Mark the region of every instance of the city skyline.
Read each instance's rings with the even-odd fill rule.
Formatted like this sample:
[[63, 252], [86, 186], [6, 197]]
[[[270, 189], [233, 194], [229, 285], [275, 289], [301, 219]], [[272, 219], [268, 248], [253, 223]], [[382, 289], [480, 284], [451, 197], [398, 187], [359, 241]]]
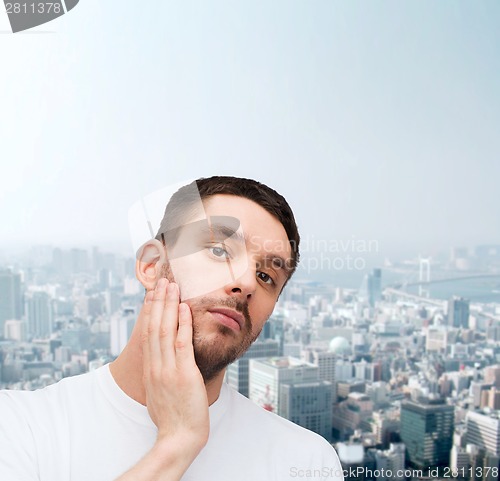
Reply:
[[[378, 287], [403, 289], [415, 295], [425, 295], [447, 300], [451, 297], [456, 296], [483, 302], [498, 302], [500, 298], [500, 244], [498, 245], [480, 245], [473, 248], [455, 247], [434, 257], [423, 257], [415, 252], [408, 258], [388, 258], [369, 251], [363, 252], [313, 249], [312, 252], [302, 251], [301, 258], [294, 279], [301, 282], [313, 282], [366, 292], [373, 272], [379, 271]], [[76, 262], [80, 265], [85, 265], [84, 271], [91, 275], [96, 274], [94, 258], [96, 254], [114, 259], [121, 259], [127, 263], [127, 275], [134, 279], [134, 258], [131, 251], [119, 251], [94, 245], [90, 247], [51, 245], [34, 245], [26, 249], [21, 246], [14, 252], [0, 250], [0, 268], [9, 268], [15, 271], [38, 270], [53, 266], [57, 268], [65, 263], [67, 273], [70, 264]]]
[[[346, 288], [339, 279], [334, 285], [292, 278], [255, 343], [227, 369], [225, 383], [257, 405], [320, 435], [337, 449], [346, 480], [354, 481], [361, 471], [367, 481], [404, 480], [406, 475], [418, 480], [458, 471], [463, 481], [474, 480], [474, 473], [489, 470], [487, 481], [496, 479], [500, 463], [498, 438], [500, 403], [500, 297], [486, 302], [453, 295], [443, 300], [434, 296], [429, 284], [413, 293], [407, 291], [411, 284], [386, 285], [384, 278], [390, 271], [379, 267], [366, 274], [359, 289]], [[63, 249], [37, 246], [13, 271], [0, 264], [0, 387], [11, 390], [44, 388], [63, 378], [102, 369], [123, 350], [134, 327], [145, 292], [131, 274], [135, 259], [94, 248], [89, 251], [77, 248]], [[480, 267], [500, 282], [499, 271], [500, 251], [478, 246], [471, 259], [466, 249], [455, 248], [439, 273], [448, 276], [460, 271], [470, 284], [476, 272], [464, 268]], [[419, 277], [427, 279], [425, 268]], [[419, 269], [428, 265], [425, 259]]]

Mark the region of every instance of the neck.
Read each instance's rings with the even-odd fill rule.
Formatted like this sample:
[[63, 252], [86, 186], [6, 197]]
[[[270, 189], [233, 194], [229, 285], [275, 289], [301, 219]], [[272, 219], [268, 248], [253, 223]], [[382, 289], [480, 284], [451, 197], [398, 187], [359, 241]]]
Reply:
[[[110, 364], [110, 371], [117, 385], [131, 398], [143, 405], [147, 406], [145, 389], [143, 384], [142, 351], [140, 340], [140, 336], [135, 328], [129, 342], [117, 359]], [[213, 379], [205, 384], [209, 406], [218, 399], [220, 392], [224, 376], [225, 370], [223, 370]]]

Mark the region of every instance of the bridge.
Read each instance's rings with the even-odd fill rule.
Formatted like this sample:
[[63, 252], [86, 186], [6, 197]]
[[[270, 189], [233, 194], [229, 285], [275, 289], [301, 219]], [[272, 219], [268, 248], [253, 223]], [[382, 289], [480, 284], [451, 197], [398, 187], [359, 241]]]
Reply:
[[[383, 289], [383, 294], [386, 295], [407, 298], [420, 303], [442, 308], [444, 310], [446, 309], [447, 301], [429, 298], [414, 294], [409, 293], [405, 291], [399, 290], [391, 287], [387, 287]], [[474, 312], [475, 315], [485, 317], [494, 321], [500, 322], [500, 317], [493, 314], [482, 311], [480, 306], [471, 303], [470, 308], [471, 312]]]
[[497, 278], [500, 282], [500, 274], [475, 274], [477, 275], [472, 275], [455, 277], [439, 279], [429, 280], [424, 280], [412, 282], [395, 283], [387, 286], [387, 288], [398, 289], [415, 286], [429, 285], [433, 284], [453, 282], [457, 282], [465, 280], [484, 279], [492, 279]]

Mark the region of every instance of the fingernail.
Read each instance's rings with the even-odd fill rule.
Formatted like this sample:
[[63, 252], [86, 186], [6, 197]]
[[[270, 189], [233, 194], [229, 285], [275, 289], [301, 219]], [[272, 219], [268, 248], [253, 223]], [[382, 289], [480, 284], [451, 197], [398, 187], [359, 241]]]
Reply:
[[166, 279], [162, 277], [162, 278], [159, 279], [157, 283], [157, 290], [165, 289], [167, 281]]
[[145, 303], [148, 304], [151, 302], [153, 297], [154, 293], [153, 291], [148, 291], [145, 298]]
[[173, 295], [172, 296], [177, 294], [177, 287], [175, 283], [170, 283], [168, 286], [167, 291], [169, 295]]

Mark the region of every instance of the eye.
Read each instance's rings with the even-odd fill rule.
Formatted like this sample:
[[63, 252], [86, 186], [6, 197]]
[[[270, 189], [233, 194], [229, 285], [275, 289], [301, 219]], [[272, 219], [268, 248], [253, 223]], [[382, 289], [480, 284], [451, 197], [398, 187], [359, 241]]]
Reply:
[[226, 259], [230, 258], [230, 254], [229, 253], [225, 248], [220, 245], [215, 245], [217, 246], [212, 246], [208, 247], [208, 249], [214, 257], [221, 259]]
[[257, 271], [257, 277], [265, 283], [270, 285], [274, 285], [275, 283], [271, 276], [266, 273], [261, 271]]

